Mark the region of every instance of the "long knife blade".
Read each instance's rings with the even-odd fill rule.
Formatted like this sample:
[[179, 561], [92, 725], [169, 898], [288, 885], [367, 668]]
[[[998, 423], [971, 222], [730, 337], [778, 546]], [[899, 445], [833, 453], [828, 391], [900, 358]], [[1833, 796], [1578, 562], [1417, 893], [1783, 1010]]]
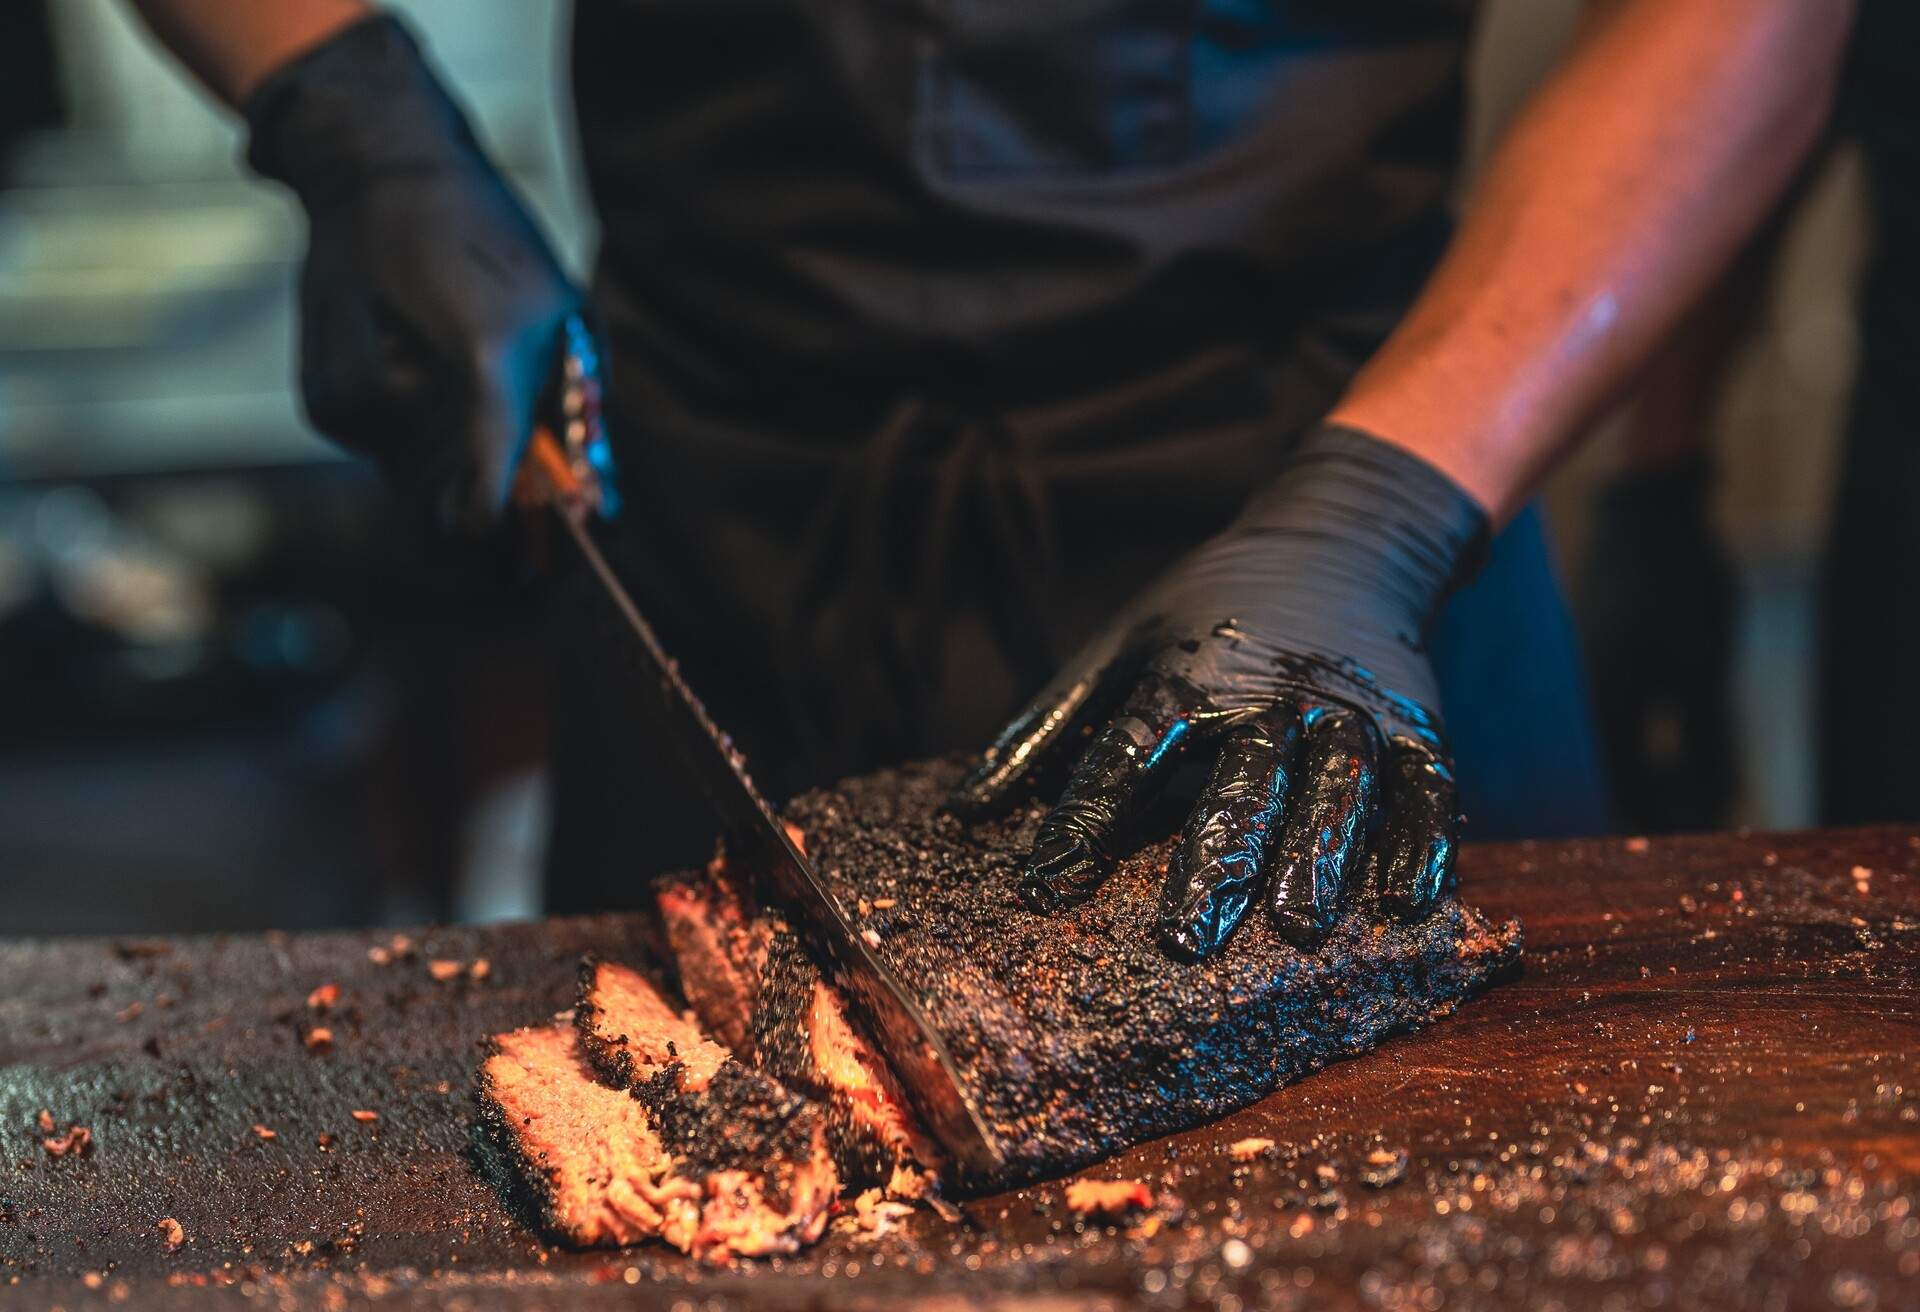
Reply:
[[770, 886], [782, 906], [798, 921], [807, 941], [823, 950], [858, 1010], [879, 1039], [882, 1051], [932, 1132], [965, 1179], [985, 1179], [1005, 1164], [1004, 1152], [967, 1093], [946, 1045], [913, 997], [861, 937], [836, 897], [826, 888], [746, 773], [743, 761], [680, 674], [579, 517], [563, 513], [559, 516], [633, 637], [641, 676], [635, 688], [663, 735], [674, 744], [699, 788], [717, 811], [730, 838], [746, 845], [750, 865]]

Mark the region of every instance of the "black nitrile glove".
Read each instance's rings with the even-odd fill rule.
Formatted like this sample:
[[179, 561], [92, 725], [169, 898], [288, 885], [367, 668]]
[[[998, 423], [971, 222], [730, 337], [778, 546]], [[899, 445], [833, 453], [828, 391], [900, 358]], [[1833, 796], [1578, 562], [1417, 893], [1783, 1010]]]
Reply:
[[500, 517], [544, 391], [555, 373], [562, 322], [582, 301], [533, 222], [484, 155], [462, 114], [436, 80], [404, 27], [388, 16], [355, 23], [271, 75], [245, 106], [253, 168], [290, 186], [308, 211], [311, 236], [301, 284], [301, 384], [314, 426], [341, 445], [374, 456], [404, 493], [426, 504], [445, 527], [482, 528]]
[[1094, 736], [1038, 835], [1021, 887], [1032, 908], [1047, 912], [1091, 897], [1174, 763], [1199, 756], [1212, 769], [1166, 879], [1159, 935], [1169, 953], [1195, 960], [1219, 950], [1265, 882], [1267, 910], [1289, 942], [1314, 948], [1332, 927], [1350, 878], [1370, 850], [1379, 897], [1388, 913], [1410, 920], [1426, 914], [1449, 884], [1458, 823], [1456, 796], [1423, 635], [1450, 591], [1472, 571], [1486, 542], [1487, 517], [1453, 482], [1416, 456], [1358, 431], [1324, 426], [1305, 437], [1280, 478], [1253, 499], [1232, 526], [1184, 559], [1133, 603], [1005, 730], [952, 800], [960, 815], [985, 814], [1006, 804], [1041, 762], [1079, 744], [1098, 719], [1119, 712]]

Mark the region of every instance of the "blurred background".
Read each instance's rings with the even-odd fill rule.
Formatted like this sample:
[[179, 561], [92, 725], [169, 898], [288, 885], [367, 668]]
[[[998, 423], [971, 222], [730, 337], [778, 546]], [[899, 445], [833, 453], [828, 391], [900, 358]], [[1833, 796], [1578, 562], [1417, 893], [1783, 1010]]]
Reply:
[[[291, 202], [243, 175], [236, 126], [154, 49], [115, 0], [10, 0], [0, 14], [0, 934], [228, 929], [505, 918], [536, 913], [544, 815], [542, 687], [533, 643], [540, 599], [488, 566], [439, 552], [390, 507], [373, 475], [304, 431], [292, 387], [293, 284], [304, 233]], [[1825, 154], [1785, 212], [1632, 403], [1606, 424], [1546, 495], [1565, 573], [1584, 624], [1623, 830], [1817, 823], [1814, 615], [1836, 463], [1858, 356], [1857, 301], [1868, 241], [1861, 164], [1844, 141]], [[399, 2], [576, 271], [593, 239], [567, 143], [563, 0], [476, 7], [455, 0]], [[1470, 147], [1477, 156], [1566, 41], [1578, 0], [1500, 0], [1489, 6], [1476, 57]], [[1673, 584], [1664, 602], [1624, 588], [1651, 572]], [[1655, 662], [1648, 651], [1678, 634], [1690, 660]], [[1698, 476], [1643, 480], [1636, 471], [1678, 467]], [[1647, 604], [1670, 604], [1679, 613], [1648, 623]], [[1651, 513], [1666, 537], [1634, 532]]]

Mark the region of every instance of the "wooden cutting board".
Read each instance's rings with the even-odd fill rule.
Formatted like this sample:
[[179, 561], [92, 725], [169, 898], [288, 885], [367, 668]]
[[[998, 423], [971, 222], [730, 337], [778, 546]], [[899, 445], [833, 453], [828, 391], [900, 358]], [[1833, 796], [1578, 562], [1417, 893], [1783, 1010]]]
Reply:
[[[1112, 1225], [1073, 1216], [1058, 1182], [968, 1204], [963, 1225], [924, 1214], [882, 1239], [837, 1231], [804, 1257], [720, 1273], [656, 1249], [586, 1255], [551, 1251], [480, 1181], [470, 1163], [470, 1079], [479, 1037], [566, 1006], [579, 953], [641, 954], [641, 922], [615, 916], [483, 929], [422, 931], [396, 960], [384, 933], [151, 940], [0, 941], [0, 1307], [625, 1307], [643, 1285], [668, 1306], [836, 1307], [1253, 1308], [1639, 1306], [1912, 1307], [1920, 1265], [1920, 832], [1883, 830], [1468, 847], [1462, 870], [1473, 903], [1526, 924], [1525, 972], [1433, 1028], [1332, 1068], [1210, 1127], [1139, 1147], [1085, 1174], [1147, 1182], [1156, 1208]], [[42, 1144], [79, 1124], [92, 1132], [86, 1152], [52, 1158]], [[340, 997], [324, 1014], [307, 997], [329, 983]], [[316, 1024], [332, 1032], [331, 1047], [306, 1045]]]

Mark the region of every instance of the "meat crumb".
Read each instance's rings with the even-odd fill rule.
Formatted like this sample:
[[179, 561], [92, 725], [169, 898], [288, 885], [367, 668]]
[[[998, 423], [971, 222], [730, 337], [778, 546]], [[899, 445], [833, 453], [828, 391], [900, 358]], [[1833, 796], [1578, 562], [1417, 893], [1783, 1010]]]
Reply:
[[263, 1124], [255, 1123], [252, 1127], [252, 1132], [263, 1141], [271, 1141], [277, 1138], [277, 1132]]
[[1361, 1182], [1372, 1189], [1384, 1188], [1401, 1180], [1407, 1173], [1409, 1156], [1405, 1149], [1376, 1148], [1367, 1154], [1360, 1175]]
[[392, 961], [392, 954], [388, 948], [377, 945], [368, 949], [367, 958], [374, 965], [384, 967], [390, 965]]
[[898, 903], [898, 899], [891, 897], [881, 897], [872, 900], [873, 909], [882, 910], [894, 908]]
[[460, 961], [449, 959], [437, 959], [429, 962], [429, 973], [436, 982], [447, 982], [463, 974], [465, 969]]
[[1252, 1136], [1235, 1141], [1229, 1147], [1229, 1153], [1235, 1161], [1251, 1161], [1264, 1155], [1275, 1147], [1275, 1140], [1260, 1136]]
[[303, 1038], [304, 1045], [310, 1052], [323, 1053], [331, 1050], [334, 1043], [333, 1035], [330, 1029], [324, 1026], [314, 1026], [306, 1032]]
[[163, 1236], [169, 1251], [178, 1250], [184, 1243], [186, 1238], [184, 1228], [175, 1218], [166, 1217], [158, 1220], [157, 1227]]
[[46, 1137], [43, 1141], [43, 1148], [50, 1157], [83, 1156], [90, 1152], [91, 1132], [87, 1126], [71, 1125], [64, 1135]]
[[468, 966], [467, 971], [469, 978], [477, 982], [485, 981], [491, 975], [491, 966], [487, 958], [477, 958]]
[[367, 1109], [355, 1109], [349, 1113], [355, 1120], [364, 1123], [370, 1123], [378, 1120], [378, 1112]]
[[338, 1001], [341, 989], [337, 983], [328, 982], [320, 985], [309, 993], [306, 1002], [308, 1008], [317, 1012], [324, 1012], [331, 1009]]
[[878, 948], [881, 944], [881, 937], [875, 930], [868, 928], [861, 931], [861, 939], [871, 948]]
[[1154, 1203], [1153, 1193], [1144, 1182], [1132, 1180], [1107, 1181], [1103, 1180], [1080, 1180], [1069, 1183], [1066, 1190], [1066, 1202], [1071, 1211], [1080, 1216], [1121, 1217], [1132, 1211], [1150, 1209]]
[[1649, 839], [1643, 836], [1635, 836], [1627, 839], [1624, 845], [1627, 852], [1636, 855], [1645, 855], [1650, 849]]
[[144, 1009], [144, 1003], [136, 999], [114, 1015], [118, 1023], [127, 1023], [141, 1015]]
[[55, 1128], [55, 1122], [51, 1110], [42, 1108], [36, 1116], [36, 1125], [43, 1134], [51, 1134]]
[[914, 1211], [911, 1204], [886, 1198], [880, 1188], [869, 1188], [854, 1198], [855, 1228], [863, 1238], [879, 1239], [892, 1231]]

